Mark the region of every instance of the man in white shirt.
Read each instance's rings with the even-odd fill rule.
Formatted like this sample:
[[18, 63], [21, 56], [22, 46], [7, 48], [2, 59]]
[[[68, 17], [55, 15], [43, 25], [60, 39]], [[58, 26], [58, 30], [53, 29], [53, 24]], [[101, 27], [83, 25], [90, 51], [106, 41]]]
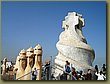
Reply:
[[105, 80], [106, 78], [107, 77], [103, 75], [102, 71], [100, 71], [100, 73], [95, 72], [97, 73], [95, 73], [98, 77], [97, 81], [98, 80]]

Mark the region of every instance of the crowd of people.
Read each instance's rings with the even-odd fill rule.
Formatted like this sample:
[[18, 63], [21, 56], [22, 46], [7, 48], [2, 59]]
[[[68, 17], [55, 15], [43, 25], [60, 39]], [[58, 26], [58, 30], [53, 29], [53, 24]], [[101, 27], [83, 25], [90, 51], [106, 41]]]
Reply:
[[[81, 70], [82, 71], [76, 71], [75, 67], [70, 67], [70, 64], [67, 60], [64, 67], [63, 75], [62, 73], [59, 77], [60, 79], [58, 80], [106, 80], [106, 66], [104, 63], [103, 65], [99, 70], [99, 66], [97, 65], [96, 64], [94, 68], [96, 69], [94, 70], [96, 71], [93, 71], [90, 69], [87, 70], [87, 73], [85, 73]], [[54, 81], [55, 79], [54, 74], [51, 74], [50, 76], [50, 62], [47, 62], [44, 67], [44, 73], [42, 74], [45, 74], [41, 76], [43, 77], [42, 80], [52, 80], [54, 77]], [[36, 68], [35, 68], [33, 72], [32, 70], [32, 80], [36, 80], [36, 79], [38, 72]]]
[[[104, 63], [100, 69], [98, 65], [95, 65], [94, 69], [96, 70], [94, 72], [90, 69], [87, 70], [87, 73], [83, 73], [85, 72], [81, 70], [82, 71], [78, 71], [74, 68], [76, 67], [71, 67], [70, 62], [66, 61], [65, 64], [63, 72], [63, 74], [59, 75], [59, 80], [106, 80], [106, 66]], [[58, 80], [53, 76], [55, 75], [51, 73], [52, 71], [51, 70], [52, 68], [50, 62], [51, 61], [47, 62], [46, 63], [43, 69], [44, 72], [42, 74], [42, 80]], [[32, 80], [36, 80], [38, 75], [38, 71], [35, 67], [34, 70], [32, 72]]]
[[106, 80], [106, 66], [104, 63], [100, 70], [99, 71], [98, 65], [95, 65], [94, 69], [95, 67], [95, 71], [93, 73], [91, 69], [88, 69], [87, 73], [83, 73], [83, 71], [76, 71], [76, 70], [73, 66], [71, 70], [70, 65], [70, 64], [67, 60], [66, 63], [66, 65], [65, 63], [63, 74], [60, 75], [60, 80]]
[[[82, 71], [76, 71], [75, 67], [71, 67], [70, 62], [66, 61], [63, 72], [64, 73], [59, 75], [58, 80], [106, 80], [106, 66], [104, 63], [103, 65], [99, 70], [99, 66], [98, 65], [94, 65], [96, 66], [94, 67], [95, 71], [93, 71], [90, 69], [89, 68], [85, 74], [85, 72], [81, 70]], [[54, 77], [54, 73], [53, 75], [52, 73], [50, 77], [51, 69], [50, 62], [47, 62], [44, 67], [44, 75], [41, 75], [44, 77], [43, 80], [57, 80], [57, 78]]]

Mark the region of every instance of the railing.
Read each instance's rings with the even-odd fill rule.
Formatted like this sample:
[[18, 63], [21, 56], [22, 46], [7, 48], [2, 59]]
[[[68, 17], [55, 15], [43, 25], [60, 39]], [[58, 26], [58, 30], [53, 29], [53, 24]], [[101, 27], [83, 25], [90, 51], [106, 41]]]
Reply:
[[[30, 73], [25, 74], [22, 76], [16, 79], [17, 80], [22, 78], [32, 73], [32, 71], [28, 72]], [[36, 69], [39, 70], [41, 69]]]
[[32, 73], [32, 71], [28, 73], [23, 75], [23, 76], [20, 77], [15, 80], [18, 80]]
[[[54, 66], [50, 66], [54, 69], [58, 69], [65, 73], [66, 74], [70, 76], [70, 79], [68, 80], [72, 80], [73, 75], [72, 74], [72, 63], [71, 65], [71, 72], [70, 73], [66, 72], [60, 68]], [[56, 65], [63, 68], [62, 66], [55, 64]]]
[[[3, 80], [18, 80], [32, 73], [32, 71], [30, 71], [29, 73], [25, 74], [24, 75], [16, 79], [16, 75], [15, 74], [10, 75], [10, 74], [4, 74], [4, 75], [1, 75], [1, 79], [3, 79]], [[51, 74], [49, 75], [49, 80], [53, 80], [51, 79], [52, 72], [50, 72], [50, 71], [52, 71], [52, 69], [56, 69], [56, 68], [59, 69], [59, 70], [64, 71], [65, 71], [59, 68], [52, 65], [51, 65], [44, 67], [44, 70], [46, 67], [49, 67], [49, 74]], [[71, 76], [71, 73], [64, 72], [67, 74]], [[45, 78], [47, 73], [44, 73], [44, 71], [42, 71], [44, 75], [45, 74]], [[51, 69], [51, 70], [50, 69]], [[43, 77], [44, 77], [44, 76]]]

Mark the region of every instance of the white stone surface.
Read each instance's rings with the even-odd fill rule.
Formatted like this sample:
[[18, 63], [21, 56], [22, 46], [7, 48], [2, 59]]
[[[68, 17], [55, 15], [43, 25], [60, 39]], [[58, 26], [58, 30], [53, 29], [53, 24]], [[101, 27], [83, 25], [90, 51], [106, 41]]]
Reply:
[[32, 67], [33, 71], [35, 67], [36, 68], [38, 72], [36, 80], [41, 80], [42, 67], [42, 46], [39, 44], [37, 45], [36, 46], [34, 49], [35, 58], [35, 62], [33, 68]]
[[[62, 28], [64, 28], [64, 31], [60, 34], [59, 39], [59, 40], [56, 45], [57, 48], [59, 53], [58, 54], [56, 57], [55, 62], [56, 66], [55, 64], [56, 67], [62, 66], [60, 67], [63, 71], [63, 68], [62, 68], [65, 64], [66, 59], [67, 60], [72, 64], [73, 64], [77, 71], [78, 70], [82, 70], [86, 71], [84, 70], [91, 68], [89, 69], [93, 69], [92, 64], [93, 61], [95, 56], [94, 51], [87, 43], [86, 39], [84, 37], [82, 32], [82, 28], [84, 25], [84, 18], [81, 17], [83, 16], [75, 12], [71, 12], [67, 14], [69, 15], [65, 17], [65, 19], [62, 24]], [[62, 73], [62, 71], [56, 68], [55, 70], [55, 74], [56, 76], [60, 73]]]

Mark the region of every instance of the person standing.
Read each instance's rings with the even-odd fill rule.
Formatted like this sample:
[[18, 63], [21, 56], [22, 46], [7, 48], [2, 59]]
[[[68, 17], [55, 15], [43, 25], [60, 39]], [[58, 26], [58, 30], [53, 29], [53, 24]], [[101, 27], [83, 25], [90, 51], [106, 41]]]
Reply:
[[33, 72], [32, 70], [32, 80], [36, 80], [38, 72], [36, 68], [35, 67]]
[[37, 80], [34, 78], [36, 78], [34, 74], [34, 71], [32, 71], [32, 80]]
[[100, 71], [100, 73], [95, 72], [97, 73], [95, 73], [98, 77], [97, 81], [98, 80], [105, 80], [106, 78], [106, 76], [104, 76], [102, 71]]
[[92, 80], [92, 76], [91, 69], [88, 69], [88, 72], [87, 72], [85, 80]]
[[46, 62], [45, 66], [45, 70], [44, 73], [45, 71], [46, 80], [50, 80], [49, 79], [50, 67], [50, 62]]
[[99, 66], [95, 65], [95, 69], [98, 74], [99, 69], [98, 71], [98, 67]]
[[[95, 70], [97, 74], [99, 72], [98, 65], [95, 65]], [[95, 81], [96, 80], [98, 79], [98, 76], [94, 73], [93, 77]]]
[[64, 67], [65, 75], [66, 75], [66, 79], [69, 80], [70, 76], [71, 75], [69, 75], [71, 71], [70, 66], [70, 64], [67, 60], [66, 63]]
[[101, 69], [101, 70], [104, 76], [105, 74], [106, 76], [106, 65], [104, 63]]
[[72, 80], [77, 80], [77, 74], [74, 67], [72, 67]]

